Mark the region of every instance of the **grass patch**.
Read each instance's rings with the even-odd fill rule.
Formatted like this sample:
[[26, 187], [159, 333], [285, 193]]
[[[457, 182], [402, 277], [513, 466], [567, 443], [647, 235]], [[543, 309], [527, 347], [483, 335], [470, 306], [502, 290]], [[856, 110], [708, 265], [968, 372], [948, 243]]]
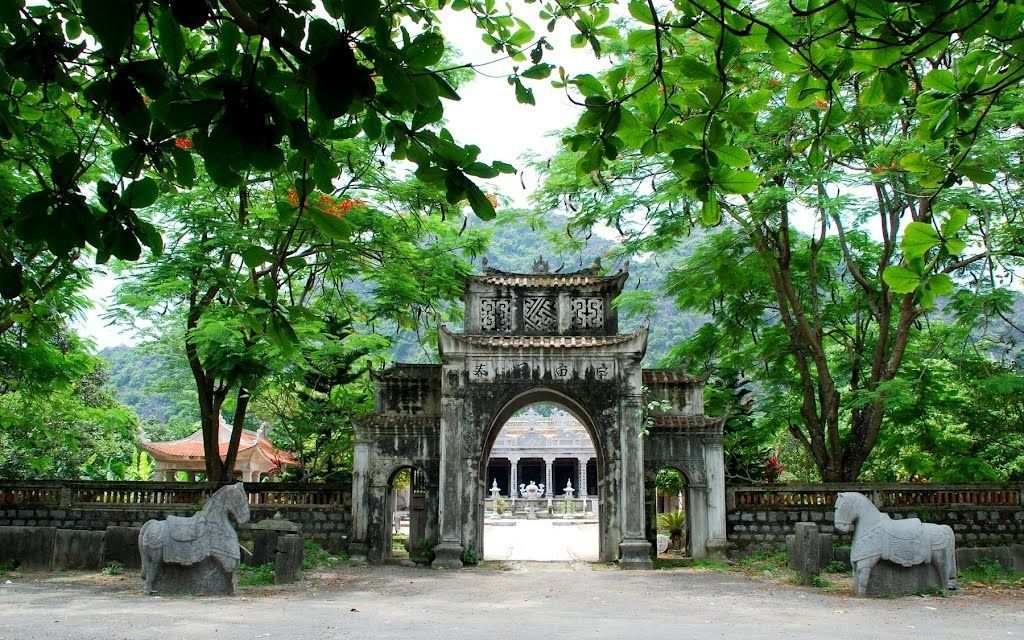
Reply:
[[119, 562], [110, 562], [100, 570], [104, 575], [111, 576], [115, 576], [122, 575], [125, 570], [125, 566]]
[[741, 571], [752, 573], [776, 573], [786, 569], [786, 553], [781, 551], [760, 551], [745, 556], [736, 561], [736, 565]]
[[993, 560], [982, 560], [960, 572], [960, 577], [964, 582], [981, 584], [989, 586], [1016, 587], [1024, 587], [1024, 572], [1017, 571], [1008, 568]]
[[344, 563], [349, 559], [347, 554], [333, 555], [316, 542], [307, 538], [304, 542], [303, 569], [307, 571], [312, 570], [334, 568]]
[[240, 565], [239, 569], [238, 584], [245, 587], [270, 585], [274, 583], [274, 568], [272, 563], [267, 563], [259, 566]]

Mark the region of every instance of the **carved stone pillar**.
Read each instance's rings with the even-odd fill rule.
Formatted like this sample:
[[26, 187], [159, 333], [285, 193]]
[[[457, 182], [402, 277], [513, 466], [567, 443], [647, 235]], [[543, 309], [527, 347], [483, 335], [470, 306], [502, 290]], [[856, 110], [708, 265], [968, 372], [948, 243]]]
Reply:
[[583, 458], [577, 458], [578, 468], [578, 497], [585, 499], [588, 495], [587, 484], [587, 464], [588, 460]]
[[545, 485], [546, 496], [549, 500], [554, 495], [553, 482], [553, 467], [554, 457], [545, 457], [546, 476]]
[[646, 537], [642, 426], [642, 399], [638, 394], [624, 397], [620, 405], [622, 465], [620, 484], [620, 501], [622, 517], [622, 541], [619, 546], [620, 552], [620, 566], [625, 569], [649, 569], [653, 567], [651, 556], [651, 544]]
[[368, 535], [369, 521], [369, 505], [371, 449], [371, 443], [357, 436], [354, 446], [352, 482], [352, 541], [349, 546], [349, 553], [352, 560], [366, 562], [369, 547]]
[[707, 507], [708, 537], [707, 544], [708, 550], [713, 552], [722, 550], [727, 546], [725, 477], [723, 445], [721, 435], [705, 438], [704, 449], [704, 459], [707, 489]]
[[453, 397], [444, 397], [442, 400], [440, 463], [439, 501], [440, 541], [434, 548], [435, 556], [432, 566], [438, 568], [462, 568], [463, 562], [461, 498], [463, 493], [462, 482], [463, 471], [461, 449], [461, 435], [463, 415], [463, 400]]
[[514, 500], [519, 497], [518, 490], [518, 469], [519, 457], [510, 457], [510, 474], [509, 495]]

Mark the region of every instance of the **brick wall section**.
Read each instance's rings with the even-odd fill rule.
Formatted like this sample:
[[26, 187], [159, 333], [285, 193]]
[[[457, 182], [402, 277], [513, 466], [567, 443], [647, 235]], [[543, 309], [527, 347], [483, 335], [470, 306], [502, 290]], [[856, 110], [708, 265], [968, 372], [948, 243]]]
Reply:
[[837, 535], [836, 544], [850, 544], [850, 535], [840, 535], [834, 530], [832, 505], [836, 494], [841, 491], [856, 491], [869, 496], [880, 509], [895, 519], [917, 517], [923, 521], [950, 525], [955, 533], [958, 546], [976, 547], [1024, 543], [1024, 485], [892, 485], [860, 484], [822, 485], [788, 485], [765, 487], [729, 487], [727, 491], [727, 530], [729, 541], [739, 547], [785, 548], [785, 537], [793, 533], [796, 522], [815, 522], [821, 532]]
[[[108, 526], [140, 526], [150, 519], [162, 519], [169, 515], [191, 515], [199, 509], [198, 499], [216, 489], [214, 485], [178, 483], [28, 482], [9, 482], [0, 482], [0, 526], [50, 526], [65, 529], [103, 530]], [[332, 485], [304, 484], [267, 484], [247, 485], [246, 489], [251, 501], [250, 510], [250, 522], [257, 522], [280, 513], [282, 517], [300, 524], [304, 536], [315, 540], [335, 551], [346, 549], [351, 530], [351, 485], [347, 483]], [[75, 499], [86, 495], [97, 504], [83, 504]], [[181, 504], [153, 504], [153, 502], [172, 500]]]

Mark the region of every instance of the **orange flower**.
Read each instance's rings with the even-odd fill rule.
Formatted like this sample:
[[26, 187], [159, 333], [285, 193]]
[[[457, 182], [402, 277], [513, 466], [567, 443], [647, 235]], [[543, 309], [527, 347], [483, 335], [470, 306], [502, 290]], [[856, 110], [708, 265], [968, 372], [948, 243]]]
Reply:
[[298, 206], [300, 201], [298, 192], [294, 186], [289, 187], [287, 194], [287, 199], [290, 205], [294, 207]]
[[827, 109], [830, 103], [826, 100], [820, 98], [815, 100], [815, 106], [820, 109]]
[[365, 202], [360, 199], [347, 199], [337, 200], [325, 194], [319, 197], [318, 202], [318, 207], [323, 214], [342, 219], [353, 209], [365, 207]]
[[193, 143], [191, 139], [187, 137], [177, 137], [175, 140], [175, 146], [179, 149], [188, 150], [193, 148]]

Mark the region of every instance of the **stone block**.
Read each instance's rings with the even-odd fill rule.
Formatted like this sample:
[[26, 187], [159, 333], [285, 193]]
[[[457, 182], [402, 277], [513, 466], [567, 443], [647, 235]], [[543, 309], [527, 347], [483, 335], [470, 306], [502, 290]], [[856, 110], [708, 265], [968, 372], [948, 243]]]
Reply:
[[662, 534], [657, 534], [657, 554], [663, 554], [667, 551], [670, 541], [669, 536]]
[[40, 569], [45, 570], [50, 568], [56, 534], [56, 527], [34, 527], [12, 526], [0, 528], [0, 563], [24, 569]]
[[55, 536], [51, 568], [58, 570], [99, 570], [103, 565], [103, 556], [105, 532], [101, 531], [57, 529]]
[[233, 595], [235, 587], [235, 575], [225, 571], [218, 561], [211, 557], [193, 565], [161, 564], [160, 571], [154, 584], [157, 595], [176, 595], [180, 594], [197, 595]]
[[944, 581], [940, 581], [936, 568], [930, 564], [922, 564], [909, 567], [904, 567], [885, 560], [881, 560], [872, 568], [866, 590], [867, 597], [895, 597], [944, 590]]
[[303, 539], [300, 535], [292, 534], [285, 534], [277, 538], [277, 548], [274, 563], [274, 584], [287, 584], [297, 582], [301, 577], [304, 555]]
[[795, 527], [794, 535], [786, 537], [787, 545], [787, 563], [790, 568], [799, 573], [803, 581], [808, 581], [811, 577], [819, 574], [822, 567], [821, 537], [814, 523], [798, 523]]
[[138, 543], [140, 528], [132, 527], [107, 526], [104, 533], [104, 544], [103, 565], [116, 562], [128, 568], [141, 568], [141, 560]]
[[962, 547], [956, 549], [958, 570], [962, 571], [984, 561], [995, 562], [1008, 569], [1019, 571], [1024, 571], [1024, 545], [1020, 544], [1002, 546], [988, 547]]

